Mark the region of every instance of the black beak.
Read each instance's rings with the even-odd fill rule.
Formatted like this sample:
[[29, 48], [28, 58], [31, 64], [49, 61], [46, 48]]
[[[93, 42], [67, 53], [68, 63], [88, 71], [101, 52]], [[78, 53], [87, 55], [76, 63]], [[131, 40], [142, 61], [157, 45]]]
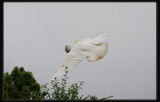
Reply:
[[67, 48], [67, 46], [65, 46], [65, 52], [68, 53], [69, 52]]

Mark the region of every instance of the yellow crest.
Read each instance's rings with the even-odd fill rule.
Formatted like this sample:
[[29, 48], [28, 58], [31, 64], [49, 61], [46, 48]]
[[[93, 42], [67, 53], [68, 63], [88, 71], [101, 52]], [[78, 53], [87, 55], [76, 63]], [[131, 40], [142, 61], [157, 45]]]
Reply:
[[73, 44], [74, 46], [77, 42], [77, 39]]

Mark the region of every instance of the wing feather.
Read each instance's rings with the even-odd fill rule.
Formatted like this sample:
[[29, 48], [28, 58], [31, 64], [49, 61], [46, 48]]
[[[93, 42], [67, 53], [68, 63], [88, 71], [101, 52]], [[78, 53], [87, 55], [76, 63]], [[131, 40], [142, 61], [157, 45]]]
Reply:
[[59, 78], [64, 75], [65, 71], [64, 71], [66, 66], [67, 68], [68, 66], [68, 71], [72, 71], [75, 67], [79, 65], [85, 57], [86, 56], [84, 56], [80, 54], [75, 51], [72, 51], [68, 53], [66, 57], [66, 58], [62, 64], [58, 69], [54, 75], [51, 80], [52, 80], [56, 77]]
[[62, 64], [55, 73], [54, 75], [49, 82], [41, 86], [41, 88], [43, 88], [53, 80], [55, 79], [56, 76], [57, 78], [57, 79], [61, 77], [65, 74], [65, 67], [68, 67], [68, 72], [72, 71], [75, 67], [79, 65], [85, 57], [85, 56], [80, 54], [73, 50], [74, 51], [69, 52], [66, 57], [66, 58]]
[[78, 43], [82, 43], [83, 44], [84, 43], [85, 44], [89, 43], [87, 44], [99, 44], [105, 42], [106, 42], [107, 38], [107, 33], [102, 33], [104, 34], [99, 34], [93, 37], [83, 40], [80, 42]]

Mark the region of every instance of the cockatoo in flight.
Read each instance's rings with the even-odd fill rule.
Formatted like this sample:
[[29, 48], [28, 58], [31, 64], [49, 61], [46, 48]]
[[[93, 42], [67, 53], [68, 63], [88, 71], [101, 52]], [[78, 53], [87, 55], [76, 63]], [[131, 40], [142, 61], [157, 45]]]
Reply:
[[108, 43], [106, 41], [106, 33], [102, 33], [104, 34], [99, 34], [94, 37], [92, 37], [88, 39], [83, 40], [79, 42], [77, 42], [77, 40], [72, 44], [68, 44], [65, 46], [65, 50], [67, 54], [66, 57], [66, 58], [62, 64], [55, 73], [54, 75], [49, 82], [41, 86], [41, 88], [43, 88], [53, 80], [54, 80], [56, 76], [57, 78], [57, 79], [64, 75], [65, 73], [65, 67], [68, 67], [68, 72], [69, 72], [81, 63], [84, 58], [86, 58], [88, 62], [92, 62], [97, 61], [101, 59], [105, 56], [108, 49]]

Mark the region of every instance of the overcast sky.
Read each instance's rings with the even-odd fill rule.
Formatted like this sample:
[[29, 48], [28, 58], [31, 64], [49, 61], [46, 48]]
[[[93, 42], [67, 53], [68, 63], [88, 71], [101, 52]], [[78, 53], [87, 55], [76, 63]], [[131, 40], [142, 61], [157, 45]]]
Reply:
[[85, 82], [81, 94], [87, 96], [88, 94], [97, 96], [99, 99], [107, 96], [114, 95], [113, 99], [156, 99], [156, 3], [152, 2], [148, 3], [99, 3], [51, 3], [12, 3], [6, 2], [4, 5], [4, 72], [10, 72], [15, 66], [24, 67], [26, 71], [32, 72], [38, 83], [43, 84], [47, 82], [53, 75], [58, 68], [62, 63], [66, 56], [65, 49], [65, 45], [68, 43], [72, 43], [76, 40], [79, 41], [94, 36], [98, 33], [106, 32], [108, 35], [108, 52], [104, 58], [96, 62], [89, 62], [85, 59], [78, 67], [68, 74], [69, 78], [69, 84], [81, 81]]

